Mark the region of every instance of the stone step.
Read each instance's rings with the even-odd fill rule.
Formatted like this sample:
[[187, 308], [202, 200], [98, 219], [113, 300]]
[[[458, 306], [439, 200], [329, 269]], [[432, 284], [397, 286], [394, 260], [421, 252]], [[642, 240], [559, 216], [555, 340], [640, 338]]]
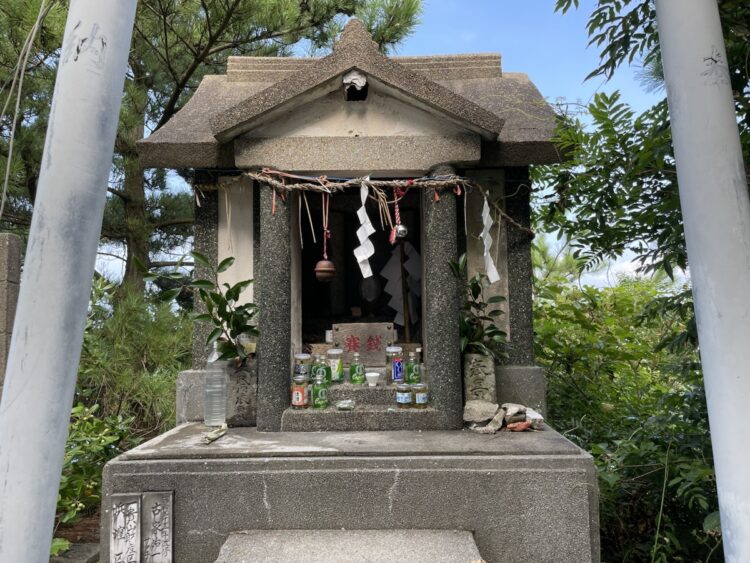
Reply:
[[435, 430], [440, 428], [439, 412], [430, 407], [423, 409], [400, 409], [393, 405], [357, 405], [353, 411], [340, 411], [332, 407], [325, 409], [286, 409], [282, 415], [281, 431], [294, 432], [349, 431], [384, 431], [407, 430]]
[[231, 533], [222, 547], [216, 563], [246, 563], [262, 561], [266, 563], [348, 563], [352, 562], [383, 563], [393, 562], [426, 563], [449, 563], [478, 561], [482, 559], [471, 532], [452, 530], [250, 530]]
[[357, 405], [377, 405], [396, 406], [396, 395], [395, 386], [378, 385], [372, 388], [366, 384], [362, 385], [355, 385], [346, 383], [331, 386], [328, 392], [328, 398], [331, 405], [335, 405], [336, 401], [351, 399], [355, 401]]

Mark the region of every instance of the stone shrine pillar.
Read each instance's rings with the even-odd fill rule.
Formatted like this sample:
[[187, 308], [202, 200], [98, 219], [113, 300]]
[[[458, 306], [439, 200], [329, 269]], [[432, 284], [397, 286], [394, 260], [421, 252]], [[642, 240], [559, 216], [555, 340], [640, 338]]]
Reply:
[[[498, 402], [518, 402], [534, 408], [546, 415], [546, 384], [543, 368], [535, 366], [532, 299], [533, 270], [531, 256], [532, 236], [509, 223], [506, 228], [507, 246], [508, 293], [506, 298], [509, 305], [509, 357], [503, 364], [496, 367]], [[530, 228], [530, 181], [527, 167], [505, 168], [505, 193], [512, 195], [506, 199], [506, 211], [511, 218], [524, 227]]]
[[291, 275], [291, 198], [285, 204], [276, 193], [274, 207], [274, 189], [267, 185], [260, 184], [260, 239], [257, 281], [259, 285], [258, 289], [262, 299], [258, 317], [258, 329], [260, 333], [257, 348], [258, 376], [257, 425], [258, 431], [280, 431], [282, 414], [289, 402], [289, 384], [292, 344], [291, 319], [292, 292]]
[[[432, 404], [437, 411], [443, 428], [461, 429], [463, 403], [462, 390], [460, 342], [458, 320], [460, 308], [460, 286], [449, 266], [449, 262], [457, 260], [457, 217], [456, 196], [452, 190], [440, 191], [440, 200], [435, 203], [433, 190], [424, 189], [422, 193], [422, 252], [423, 274], [422, 278], [423, 336], [424, 363]], [[455, 175], [455, 170], [449, 166], [440, 166], [430, 171], [430, 175]]]

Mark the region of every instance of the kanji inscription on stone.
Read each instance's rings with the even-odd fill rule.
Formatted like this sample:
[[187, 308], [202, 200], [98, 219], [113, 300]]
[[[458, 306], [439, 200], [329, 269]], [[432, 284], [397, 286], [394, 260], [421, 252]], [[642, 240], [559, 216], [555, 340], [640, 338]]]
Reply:
[[173, 492], [147, 492], [142, 494], [141, 505], [142, 522], [141, 526], [142, 548], [142, 563], [172, 563], [172, 557], [173, 545], [172, 541], [173, 519]]
[[140, 507], [141, 499], [140, 495], [128, 494], [117, 494], [112, 496], [110, 534], [110, 563], [141, 563], [140, 520]]
[[353, 323], [349, 324], [333, 324], [333, 337], [335, 346], [344, 350], [345, 354], [344, 361], [347, 366], [354, 352], [359, 352], [363, 363], [368, 367], [380, 367], [385, 365], [385, 348], [396, 340], [397, 336], [392, 323]]

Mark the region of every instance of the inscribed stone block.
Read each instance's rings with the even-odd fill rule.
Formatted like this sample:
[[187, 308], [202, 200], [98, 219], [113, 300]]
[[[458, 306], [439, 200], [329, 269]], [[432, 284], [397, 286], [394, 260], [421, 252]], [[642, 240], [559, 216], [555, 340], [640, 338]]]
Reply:
[[142, 519], [141, 529], [142, 545], [142, 563], [172, 563], [173, 541], [173, 492], [147, 492], [142, 495], [141, 513]]
[[141, 497], [137, 494], [115, 494], [111, 498], [110, 548], [109, 559], [110, 563], [141, 562], [140, 524], [140, 515]]

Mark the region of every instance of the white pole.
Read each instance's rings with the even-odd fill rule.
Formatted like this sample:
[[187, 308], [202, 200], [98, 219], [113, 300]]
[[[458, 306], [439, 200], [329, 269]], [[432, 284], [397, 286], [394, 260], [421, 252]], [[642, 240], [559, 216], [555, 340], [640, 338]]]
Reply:
[[0, 563], [48, 562], [58, 488], [90, 291], [107, 190], [137, 0], [71, 0], [38, 184], [38, 193], [31, 226], [0, 411]]
[[695, 303], [717, 481], [725, 555], [728, 562], [750, 562], [750, 445], [744, 424], [750, 404], [750, 203], [717, 4], [716, 0], [656, 0], [661, 51], [667, 88], [680, 195]]

